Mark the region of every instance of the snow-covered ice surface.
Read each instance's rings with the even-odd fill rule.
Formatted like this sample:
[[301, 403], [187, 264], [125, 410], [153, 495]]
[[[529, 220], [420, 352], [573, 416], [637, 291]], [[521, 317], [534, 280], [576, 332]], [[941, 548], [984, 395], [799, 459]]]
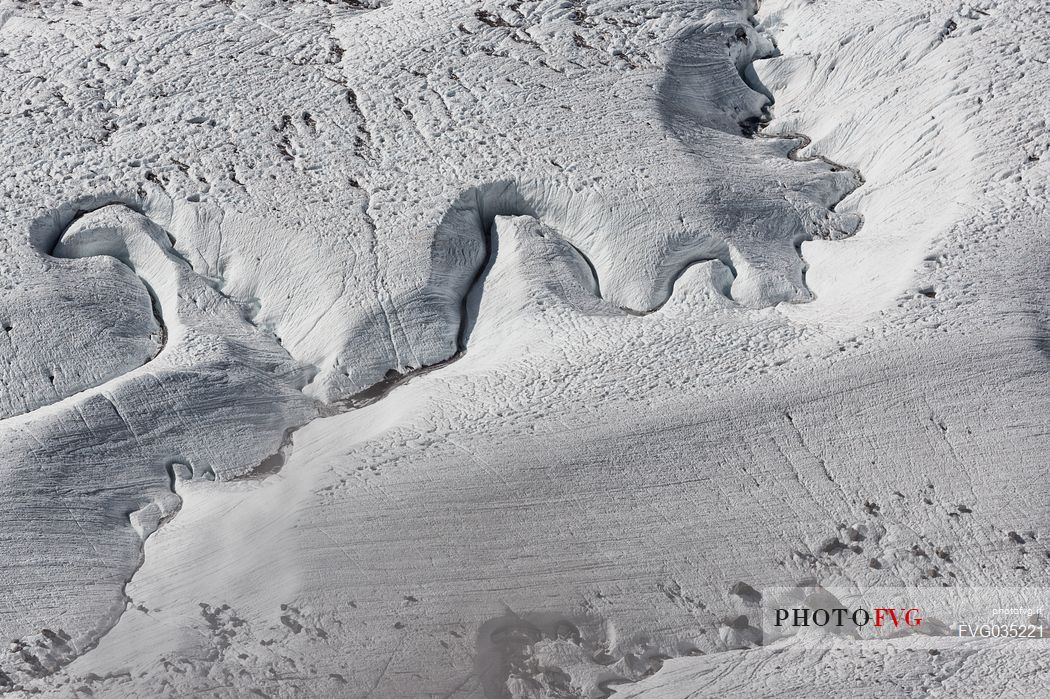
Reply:
[[0, 634], [0, 692], [70, 696], [589, 697], [1039, 695], [1050, 660], [1041, 643], [937, 637], [845, 641], [820, 635], [758, 644], [749, 591], [804, 582], [837, 589], [1049, 587], [1048, 208], [1050, 11], [1043, 0], [769, 0], [760, 7], [731, 0], [210, 0], [192, 1], [0, 0], [0, 187]]

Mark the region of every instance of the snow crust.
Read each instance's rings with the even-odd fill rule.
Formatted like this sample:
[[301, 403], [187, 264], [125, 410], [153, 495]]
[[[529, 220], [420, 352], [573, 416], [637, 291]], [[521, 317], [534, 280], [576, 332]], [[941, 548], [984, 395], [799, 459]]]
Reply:
[[0, 655], [0, 691], [65, 696], [610, 696], [900, 696], [1004, 687], [1027, 694], [1046, 683], [1039, 646], [950, 639], [847, 642], [827, 637], [760, 647], [739, 590], [814, 580], [828, 587], [1033, 586], [1047, 576], [1047, 147], [1049, 16], [1038, 0], [733, 2], [390, 1], [0, 2], [3, 96], [0, 255], [0, 630], [14, 641]]

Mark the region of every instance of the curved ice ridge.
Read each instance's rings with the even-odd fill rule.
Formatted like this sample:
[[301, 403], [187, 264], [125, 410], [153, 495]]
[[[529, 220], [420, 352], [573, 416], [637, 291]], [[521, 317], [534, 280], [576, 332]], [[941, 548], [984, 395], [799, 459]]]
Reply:
[[[73, 258], [101, 255], [113, 256], [135, 271], [153, 298], [158, 321], [165, 330], [165, 343], [151, 363], [178, 350], [202, 313], [214, 313], [226, 338], [240, 338], [247, 348], [259, 340], [258, 329], [250, 327], [232, 299], [223, 296], [224, 303], [203, 310], [194, 307], [194, 293], [208, 285], [176, 251], [169, 236], [151, 220], [122, 203], [87, 212], [75, 218], [59, 236], [51, 252], [55, 256]], [[484, 277], [494, 266], [500, 245], [497, 217], [505, 216], [530, 216], [548, 231], [554, 231], [536, 211], [544, 207], [531, 204], [518, 183], [503, 182], [470, 189], [454, 212], [454, 223], [472, 222], [479, 237], [485, 244], [485, 253], [462, 297], [455, 352], [443, 359], [406, 372], [390, 370], [385, 378], [347, 399], [320, 406], [314, 404], [314, 417], [357, 409], [381, 400], [410, 379], [444, 367], [465, 355], [478, 318]], [[731, 300], [731, 285], [741, 275], [735, 268], [732, 248], [724, 240], [712, 246], [709, 241], [695, 247], [670, 252], [655, 283], [664, 289], [663, 301], [641, 309], [625, 308], [603, 301], [601, 262], [569, 236], [554, 236], [550, 246], [571, 271], [567, 283], [577, 284], [573, 294], [589, 294], [596, 303], [590, 308], [596, 313], [642, 315], [657, 312], [672, 295], [674, 284], [691, 266], [712, 260], [722, 265], [731, 277], [718, 291]], [[143, 540], [178, 509], [172, 501], [158, 504], [150, 510], [133, 512], [132, 522]], [[292, 448], [296, 430], [309, 422], [311, 418], [287, 429], [279, 450], [242, 475], [264, 476], [281, 468]], [[775, 137], [799, 139], [800, 143], [786, 155], [799, 162], [820, 159], [834, 168], [844, 168], [822, 156], [804, 157], [798, 154], [810, 141], [800, 134], [782, 134]], [[301, 389], [302, 376], [274, 361], [271, 368]], [[759, 116], [740, 119], [740, 129], [746, 133], [756, 117], [761, 121], [750, 135], [772, 137], [759, 131], [769, 119]], [[740, 77], [749, 84], [752, 62], [769, 56], [756, 54], [752, 48]], [[28, 419], [77, 398], [73, 396], [18, 417]], [[119, 616], [81, 651], [80, 655], [94, 647], [119, 620]], [[733, 28], [729, 42], [747, 46], [748, 35]], [[118, 377], [101, 386], [118, 385], [125, 377]], [[770, 93], [759, 88], [756, 92], [772, 102]], [[172, 474], [173, 495], [177, 478]], [[98, 392], [102, 386], [83, 392]], [[863, 182], [858, 171], [849, 169]]]
[[[180, 301], [200, 294], [205, 287], [213, 291], [236, 312], [237, 319], [254, 328], [258, 327], [246, 310], [248, 305], [227, 295], [212, 281], [198, 274], [191, 265], [176, 249], [171, 235], [128, 201], [113, 201], [78, 211], [58, 232], [53, 242], [41, 252], [52, 257], [72, 260], [103, 256], [113, 258], [133, 271], [150, 298], [154, 318], [161, 333], [158, 351], [147, 361], [134, 369], [25, 412], [0, 419], [0, 424], [19, 424], [52, 411], [55, 407], [118, 385], [128, 376], [139, 373], [181, 343], [195, 323], [190, 317], [201, 314], [202, 308], [192, 309]], [[231, 340], [246, 335], [238, 330], [238, 322], [222, 324], [224, 334]], [[227, 307], [215, 312], [216, 304], [204, 310], [218, 316], [232, 316]], [[295, 361], [282, 349], [282, 353], [289, 362]]]
[[[134, 464], [99, 489], [111, 494], [102, 501], [98, 518], [110, 526], [121, 517], [139, 541], [134, 555], [104, 561], [121, 587], [110, 588], [115, 599], [97, 598], [99, 609], [72, 622], [72, 635], [58, 635], [63, 648], [47, 661], [52, 672], [95, 647], [116, 624], [131, 603], [126, 588], [143, 561], [143, 547], [147, 538], [179, 509], [174, 476], [164, 491], [165, 469], [184, 462], [196, 473], [229, 478], [253, 470], [266, 452], [273, 431], [316, 417], [316, 408], [301, 392], [309, 372], [292, 360], [276, 340], [248, 322], [240, 306], [203, 278], [176, 252], [167, 231], [123, 202], [80, 213], [58, 232], [48, 252], [59, 258], [113, 257], [136, 273], [153, 300], [155, 314], [166, 335], [163, 347], [151, 361], [124, 374], [40, 408], [1, 421], [6, 449], [28, 438], [32, 446], [15, 453], [29, 466], [5, 471], [7, 487], [43, 497], [51, 482], [76, 492], [79, 473], [62, 458], [73, 443], [78, 457], [120, 462], [121, 444], [136, 454]], [[85, 531], [66, 502], [68, 492], [51, 493], [86, 538], [97, 532]], [[49, 434], [50, 442], [34, 439], [35, 432]], [[40, 465], [40, 485], [34, 463]], [[192, 441], [185, 438], [196, 427]]]

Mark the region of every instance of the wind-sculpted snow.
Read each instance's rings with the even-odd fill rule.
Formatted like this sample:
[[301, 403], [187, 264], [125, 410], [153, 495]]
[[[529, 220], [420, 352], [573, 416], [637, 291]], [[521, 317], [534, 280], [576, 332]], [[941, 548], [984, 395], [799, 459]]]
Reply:
[[[0, 419], [31, 411], [84, 389], [104, 382], [140, 366], [154, 356], [163, 344], [163, 332], [154, 318], [149, 295], [132, 271], [112, 258], [99, 258], [74, 265], [61, 260], [49, 260], [43, 263], [40, 282], [31, 284], [7, 282], [2, 294], [2, 329], [0, 339], [4, 359], [0, 364]], [[72, 287], [82, 284], [93, 292], [83, 297], [72, 292]], [[62, 319], [62, 332], [55, 332], [56, 319]]]
[[[730, 257], [740, 273], [734, 298], [749, 307], [808, 299], [796, 245], [812, 236], [815, 224], [828, 217], [828, 208], [857, 185], [850, 172], [835, 172], [821, 161], [799, 164], [784, 158], [781, 145], [742, 137], [739, 123], [757, 116], [764, 100], [743, 83], [731, 54], [740, 53], [748, 58], [770, 44], [738, 12], [677, 3], [658, 4], [649, 19], [632, 17], [629, 7], [612, 4], [593, 14], [551, 3], [477, 9], [473, 4], [421, 9], [415, 2], [397, 3], [338, 24], [338, 35], [347, 56], [362, 58], [342, 63], [355, 104], [371, 131], [370, 156], [377, 167], [361, 181], [370, 192], [370, 215], [381, 245], [394, 240], [383, 267], [400, 271], [386, 284], [393, 298], [411, 297], [419, 281], [404, 273], [414, 260], [432, 260], [429, 279], [418, 296], [423, 301], [395, 309], [391, 328], [417, 328], [432, 334], [421, 338], [392, 335], [398, 356], [409, 355], [408, 348], [435, 347], [447, 355], [459, 299], [481, 257], [483, 231], [472, 225], [459, 189], [464, 183], [478, 182], [479, 206], [493, 214], [532, 214], [559, 232], [591, 260], [603, 280], [604, 296], [614, 304], [645, 312], [662, 304], [670, 293], [670, 281], [691, 260]], [[411, 248], [393, 231], [436, 229], [434, 236], [409, 237]], [[606, 92], [576, 92], [580, 79], [610, 86]], [[660, 49], [624, 58], [624, 48], [644, 43]], [[435, 360], [434, 349], [421, 349], [413, 355], [424, 364]], [[362, 90], [359, 85], [379, 83], [398, 86], [394, 90]], [[404, 53], [399, 46], [408, 41], [424, 48]], [[554, 47], [572, 48], [562, 57]], [[434, 323], [430, 312], [447, 321]]]
[[525, 338], [535, 341], [540, 339], [555, 344], [590, 327], [590, 331], [611, 336], [628, 334], [632, 325], [658, 324], [668, 316], [704, 318], [714, 311], [734, 309], [736, 305], [729, 297], [734, 278], [730, 269], [719, 260], [700, 261], [688, 266], [676, 280], [670, 300], [650, 315], [622, 310], [601, 296], [602, 281], [589, 261], [555, 231], [531, 217], [496, 217], [493, 228], [490, 261], [468, 299], [468, 323], [469, 351], [482, 363], [504, 355]]
[[[782, 655], [760, 647], [747, 596], [767, 584], [1028, 586], [1045, 575], [1045, 290], [1035, 269], [1045, 269], [1046, 120], [1020, 104], [1045, 98], [1046, 71], [1028, 23], [1045, 24], [1032, 1], [998, 0], [969, 5], [774, 1], [763, 8], [720, 1], [336, 2], [245, 0], [180, 4], [127, 0], [106, 6], [0, 4], [0, 76], [6, 80], [0, 249], [0, 485], [0, 630], [15, 641], [0, 656], [0, 689], [116, 696], [508, 696], [704, 695], [707, 673], [718, 672], [721, 690], [778, 691], [768, 666]], [[1011, 672], [1003, 649], [937, 647], [945, 676], [922, 681], [933, 692], [955, 666], [988, 685]], [[789, 647], [793, 678], [825, 667], [821, 648]], [[871, 680], [866, 664], [820, 685], [829, 696]], [[842, 647], [843, 662], [896, 647]], [[925, 664], [910, 661], [900, 672], [925, 677]]]
[[[141, 560], [142, 540], [177, 508], [169, 481], [173, 463], [201, 478], [229, 478], [252, 471], [280, 442], [282, 431], [316, 413], [297, 388], [306, 382], [304, 373], [273, 340], [245, 321], [239, 308], [208, 284], [174, 253], [168, 235], [151, 220], [120, 203], [79, 215], [54, 244], [53, 255], [93, 267], [100, 258], [114, 261], [109, 270], [131, 269], [141, 281], [130, 300], [147, 293], [147, 307], [155, 307], [163, 349], [155, 358], [99, 385], [0, 423], [3, 448], [2, 573], [11, 595], [1, 620], [11, 638], [42, 628], [62, 641], [44, 643], [46, 658], [33, 649], [0, 660], [6, 676], [32, 676], [50, 672], [91, 647], [119, 619], [129, 601], [122, 590]], [[37, 559], [32, 551], [47, 551], [47, 558]]]
[[[295, 359], [318, 367], [308, 392], [329, 402], [361, 392], [391, 372], [404, 373], [442, 360], [455, 353], [462, 297], [483, 260], [485, 231], [462, 206], [470, 193], [512, 189], [512, 207], [481, 202], [495, 214], [531, 214], [558, 230], [592, 260], [606, 282], [605, 296], [616, 305], [646, 312], [666, 301], [672, 277], [694, 258], [731, 259], [739, 274], [733, 298], [750, 307], [809, 298], [796, 246], [821, 228], [831, 206], [856, 185], [852, 177], [820, 163], [786, 162], [781, 144], [742, 138], [737, 124], [759, 116], [767, 99], [750, 90], [739, 75], [751, 58], [767, 54], [771, 43], [747, 22], [747, 13], [715, 3], [659, 3], [648, 15], [625, 3], [577, 9], [544, 2], [514, 6], [401, 2], [375, 9], [303, 6], [291, 15], [263, 5], [208, 5], [199, 14], [136, 11], [134, 3], [117, 4], [107, 16], [68, 6], [59, 22], [84, 23], [111, 40], [103, 64], [63, 65], [63, 81], [82, 71], [92, 76], [83, 85], [42, 92], [24, 117], [57, 124], [74, 107], [100, 131], [58, 130], [56, 167], [80, 174], [77, 149], [96, 149], [107, 178], [86, 187], [104, 200], [109, 191], [162, 200], [182, 254], [208, 278], [220, 279], [233, 297], [257, 301], [259, 323], [275, 332]], [[33, 66], [36, 41], [74, 53], [88, 49], [28, 12], [4, 30], [21, 41], [13, 58]], [[59, 208], [86, 196], [77, 174], [41, 185], [46, 201], [22, 202], [19, 188], [6, 212], [12, 222], [34, 218], [41, 205]], [[87, 101], [94, 92], [107, 94], [123, 108], [121, 120], [98, 116]], [[280, 71], [285, 105], [276, 104], [256, 88]], [[40, 132], [17, 125], [12, 148], [35, 149]], [[192, 72], [158, 57], [194, 54]], [[167, 155], [144, 154], [139, 143], [166, 143]], [[231, 32], [238, 37], [238, 51], [226, 51]], [[100, 363], [71, 356], [70, 365]], [[23, 182], [36, 182], [38, 173], [23, 172]], [[120, 370], [143, 363], [142, 352]]]

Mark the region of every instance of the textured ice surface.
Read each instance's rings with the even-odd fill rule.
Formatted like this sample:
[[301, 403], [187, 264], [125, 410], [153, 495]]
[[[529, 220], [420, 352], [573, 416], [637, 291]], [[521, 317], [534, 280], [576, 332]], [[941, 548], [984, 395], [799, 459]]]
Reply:
[[1047, 95], [1050, 18], [1037, 0], [830, 2], [516, 2], [62, 2], [31, 3], [0, 1], [2, 225], [0, 239], [0, 631], [13, 641], [0, 655], [0, 690], [114, 696], [603, 696], [704, 696], [920, 694], [1007, 686], [1018, 694], [1046, 684], [1039, 647], [944, 639], [917, 650], [900, 641], [755, 645], [736, 590], [816, 580], [829, 586], [1025, 586], [1045, 581], [1047, 416]]

